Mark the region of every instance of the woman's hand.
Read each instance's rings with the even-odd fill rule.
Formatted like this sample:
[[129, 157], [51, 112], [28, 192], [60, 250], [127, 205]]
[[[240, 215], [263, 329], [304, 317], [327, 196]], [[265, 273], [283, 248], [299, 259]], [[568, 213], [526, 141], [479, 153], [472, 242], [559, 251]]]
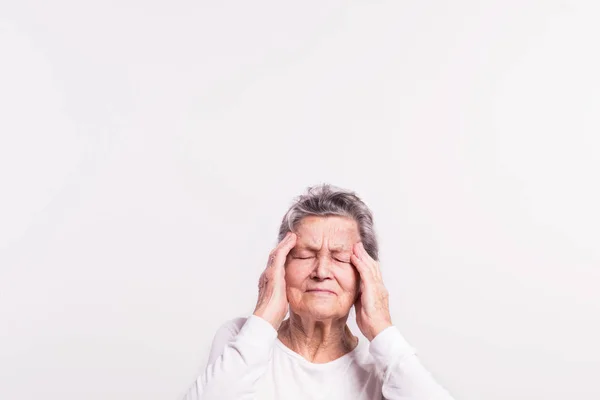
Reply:
[[269, 261], [266, 268], [259, 279], [259, 292], [257, 304], [253, 314], [267, 320], [277, 330], [285, 317], [288, 309], [288, 302], [286, 292], [285, 269], [284, 269], [287, 256], [291, 249], [295, 246], [297, 237], [293, 232], [288, 232], [284, 239], [272, 250], [269, 256]]
[[383, 283], [379, 263], [369, 256], [360, 241], [353, 246], [353, 253], [351, 256], [351, 262], [356, 267], [359, 272], [361, 280], [358, 298], [355, 303], [356, 317], [357, 325], [365, 337], [370, 341], [374, 339], [378, 334], [386, 328], [392, 325], [389, 309], [389, 294]]

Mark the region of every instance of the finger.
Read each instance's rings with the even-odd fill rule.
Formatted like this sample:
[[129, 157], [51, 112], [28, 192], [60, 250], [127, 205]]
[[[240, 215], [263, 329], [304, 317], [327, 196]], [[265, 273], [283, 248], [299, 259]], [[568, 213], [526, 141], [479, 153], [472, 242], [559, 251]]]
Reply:
[[276, 255], [277, 254], [282, 253], [285, 257], [295, 245], [296, 243], [297, 235], [292, 232], [288, 232], [284, 238], [278, 245], [275, 250]]
[[379, 279], [381, 279], [381, 272], [379, 262], [373, 259], [368, 253], [364, 247], [364, 244], [361, 242], [359, 242], [358, 251], [358, 256], [369, 266], [373, 273], [373, 275]]
[[350, 260], [355, 266], [359, 273], [362, 281], [371, 281], [373, 278], [373, 274], [371, 270], [367, 264], [355, 254], [351, 254], [351, 256]]
[[381, 264], [377, 261], [373, 260], [372, 266], [374, 273], [378, 280], [382, 280], [382, 275], [380, 265]]
[[374, 267], [372, 263], [365, 259], [363, 254], [360, 250], [360, 243], [357, 243], [354, 248], [354, 252], [351, 257], [351, 261], [356, 265], [359, 272], [364, 280], [368, 282], [372, 282], [381, 280], [381, 276], [378, 272], [377, 268]]
[[358, 246], [358, 254], [364, 261], [368, 263], [372, 263], [376, 262], [368, 253], [365, 248], [363, 243], [359, 241]]
[[353, 247], [353, 253], [362, 263], [363, 264], [370, 269], [372, 260], [368, 254], [366, 252], [363, 247], [362, 242], [357, 242]]
[[360, 294], [354, 304], [356, 313], [358, 314], [360, 311], [362, 307], [362, 300]]
[[272, 264], [278, 251], [285, 246], [289, 239], [292, 232], [288, 232], [280, 242], [273, 248], [269, 254], [269, 266]]
[[284, 238], [276, 247], [270, 254], [269, 266], [278, 266], [283, 267], [287, 256], [296, 243], [297, 236], [292, 232], [288, 232]]

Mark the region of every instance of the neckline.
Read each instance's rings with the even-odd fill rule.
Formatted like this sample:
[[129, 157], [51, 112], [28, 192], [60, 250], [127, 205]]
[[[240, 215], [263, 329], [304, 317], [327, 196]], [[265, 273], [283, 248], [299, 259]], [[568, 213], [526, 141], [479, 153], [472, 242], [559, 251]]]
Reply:
[[288, 347], [278, 338], [276, 338], [276, 345], [284, 351], [288, 355], [298, 360], [303, 364], [310, 367], [314, 369], [327, 369], [341, 364], [356, 357], [360, 348], [361, 348], [362, 341], [360, 337], [358, 337], [358, 344], [349, 352], [331, 361], [324, 363], [314, 363], [306, 359], [301, 355]]

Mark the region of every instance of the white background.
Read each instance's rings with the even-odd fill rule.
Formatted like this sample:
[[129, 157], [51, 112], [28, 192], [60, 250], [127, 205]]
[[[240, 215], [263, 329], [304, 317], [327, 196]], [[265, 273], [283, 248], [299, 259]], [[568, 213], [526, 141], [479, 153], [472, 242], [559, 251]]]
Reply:
[[593, 1], [301, 1], [20, 1], [0, 0], [0, 399], [139, 400], [177, 399], [203, 367], [214, 332], [227, 319], [252, 313], [258, 277], [276, 240], [277, 227], [292, 199], [310, 185], [326, 181], [356, 191], [374, 211], [381, 247], [381, 259], [395, 323], [418, 350], [423, 363], [458, 400], [599, 399], [600, 275], [600, 81], [599, 10]]

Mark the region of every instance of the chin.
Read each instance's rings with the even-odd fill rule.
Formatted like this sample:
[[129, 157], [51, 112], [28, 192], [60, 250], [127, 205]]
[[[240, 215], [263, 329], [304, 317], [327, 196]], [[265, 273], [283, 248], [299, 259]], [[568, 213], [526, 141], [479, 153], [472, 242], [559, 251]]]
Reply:
[[311, 310], [309, 313], [311, 319], [313, 319], [317, 321], [324, 321], [339, 318], [339, 315], [338, 315], [334, 313], [325, 313], [319, 312], [316, 310]]
[[330, 304], [326, 304], [324, 303], [311, 304], [307, 309], [307, 314], [312, 318], [316, 320], [327, 320], [336, 318], [340, 318], [345, 315], [342, 310], [336, 308], [332, 308]]

